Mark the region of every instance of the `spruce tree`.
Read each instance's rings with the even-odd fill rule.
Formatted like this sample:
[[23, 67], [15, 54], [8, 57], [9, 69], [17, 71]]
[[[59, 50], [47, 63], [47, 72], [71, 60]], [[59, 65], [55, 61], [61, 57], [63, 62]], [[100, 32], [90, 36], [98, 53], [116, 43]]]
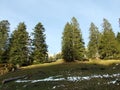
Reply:
[[68, 22], [65, 26], [62, 39], [62, 55], [64, 60], [68, 62], [74, 61], [74, 54], [73, 41], [73, 34], [72, 36], [73, 32], [73, 31], [71, 26]]
[[103, 59], [114, 59], [116, 55], [116, 54], [118, 51], [116, 46], [117, 44], [115, 37], [115, 35], [112, 29], [112, 27], [110, 23], [109, 23], [107, 19], [103, 19], [103, 31], [100, 42], [99, 48], [100, 58]]
[[28, 52], [28, 38], [29, 40], [28, 32], [26, 30], [26, 25], [22, 22], [21, 24], [20, 22], [16, 30], [14, 31], [13, 32], [11, 36], [10, 43], [10, 55], [9, 53], [10, 58], [9, 62], [15, 65], [20, 65], [18, 66], [27, 65], [29, 61]]
[[88, 57], [92, 59], [98, 59], [99, 57], [98, 49], [99, 49], [100, 36], [100, 32], [99, 32], [97, 27], [96, 27], [94, 23], [91, 23], [89, 31], [90, 31], [90, 33], [89, 40], [90, 38], [88, 45]]
[[7, 61], [8, 55], [7, 51], [8, 51], [9, 37], [9, 32], [8, 34], [9, 30], [9, 26], [10, 24], [7, 20], [3, 20], [1, 21], [0, 22], [0, 63], [6, 63]]
[[47, 51], [48, 53], [47, 49], [47, 45], [45, 40], [46, 38], [45, 33], [44, 35], [45, 30], [42, 24], [42, 23], [39, 22], [35, 27], [34, 29], [33, 36], [34, 36], [33, 41], [33, 48], [34, 46], [33, 52], [33, 56], [34, 62], [38, 63], [42, 63], [47, 61], [48, 59], [48, 55]]
[[78, 60], [82, 60], [84, 57], [85, 48], [84, 47], [84, 43], [82, 37], [81, 31], [79, 27], [79, 25], [75, 17], [73, 17], [71, 23], [67, 23], [65, 26], [62, 39], [62, 51], [63, 59], [66, 61], [70, 62], [71, 61]]
[[73, 35], [72, 33], [73, 37], [73, 43], [74, 55], [74, 59], [77, 60], [83, 60], [84, 59], [85, 51], [84, 43], [82, 37], [81, 28], [80, 30], [79, 24], [76, 18], [74, 17], [73, 16], [71, 24]]

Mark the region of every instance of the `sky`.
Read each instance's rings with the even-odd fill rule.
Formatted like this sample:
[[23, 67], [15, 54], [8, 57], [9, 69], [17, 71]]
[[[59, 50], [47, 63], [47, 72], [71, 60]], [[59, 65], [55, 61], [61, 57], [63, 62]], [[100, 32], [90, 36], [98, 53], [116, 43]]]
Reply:
[[8, 20], [10, 23], [10, 30], [11, 32], [17, 28], [18, 24], [21, 22], [25, 22], [25, 23], [27, 27], [27, 31], [30, 33], [32, 32], [35, 26], [38, 22], [41, 22], [43, 25], [45, 29], [46, 38], [46, 42], [48, 46], [48, 51], [50, 54], [54, 54], [60, 52], [61, 50], [62, 33], [64, 29], [65, 24], [68, 22], [70, 22], [72, 17], [76, 17], [80, 25], [81, 30], [84, 42], [86, 47], [89, 41], [89, 31], [90, 23], [92, 22], [98, 27], [101, 32], [102, 30], [103, 17], [104, 18], [105, 18], [111, 23], [113, 30], [115, 33], [116, 35], [120, 30], [118, 20], [120, 17], [120, 0], [0, 0], [0, 21], [3, 20]]

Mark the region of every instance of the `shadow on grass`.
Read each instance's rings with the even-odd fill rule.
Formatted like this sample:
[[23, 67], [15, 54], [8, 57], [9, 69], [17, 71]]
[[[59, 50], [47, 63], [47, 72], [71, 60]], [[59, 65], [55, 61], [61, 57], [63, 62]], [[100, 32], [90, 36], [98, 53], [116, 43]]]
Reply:
[[[27, 68], [23, 68], [20, 70], [14, 72], [10, 72], [0, 77], [0, 82], [2, 82], [2, 80], [9, 78], [18, 76], [27, 75], [26, 79], [34, 80], [37, 79], [41, 79], [46, 78], [52, 76], [63, 75], [65, 77], [69, 75], [72, 76], [84, 76], [98, 74], [107, 74], [120, 73], [119, 71], [120, 69], [120, 64], [113, 63], [113, 64], [108, 65], [104, 65], [95, 63], [83, 62], [74, 62], [68, 63], [64, 62], [60, 63], [62, 62], [58, 63], [54, 63], [38, 65], [35, 66], [35, 65], [31, 67], [30, 66]], [[56, 85], [58, 88], [60, 84], [60, 83], [64, 83], [65, 86], [64, 89], [60, 87], [59, 89], [55, 89], [57, 90], [61, 89], [62, 90], [78, 90], [76, 89], [71, 89], [67, 86], [73, 85], [71, 83], [71, 82], [64, 81], [56, 82], [41, 82], [33, 84], [28, 83], [24, 84], [25, 83], [18, 84], [12, 81], [13, 82], [6, 83], [6, 84], [1, 86], [0, 84], [0, 86], [1, 90], [16, 90], [18, 88], [20, 90], [25, 90], [23, 89], [27, 90], [27, 89], [24, 88], [28, 88], [28, 90], [37, 90], [42, 89], [40, 90], [51, 90], [51, 88], [52, 88]], [[90, 81], [88, 86], [84, 85], [83, 84], [82, 82], [78, 83], [77, 84], [77, 81], [75, 86], [80, 88], [81, 87], [78, 85], [83, 85], [83, 87], [89, 88], [91, 84], [90, 85]], [[96, 80], [93, 82], [96, 83], [96, 81], [98, 81], [102, 83], [105, 80], [98, 80], [100, 79]], [[65, 89], [65, 87], [68, 88], [70, 89], [66, 89]], [[94, 87], [97, 88], [97, 87], [98, 86]], [[87, 90], [89, 89], [84, 89]], [[72, 88], [74, 88], [73, 86]], [[80, 90], [82, 90], [81, 88]], [[116, 68], [113, 68], [114, 67]], [[45, 85], [47, 86], [44, 86]], [[41, 88], [40, 87], [41, 85]]]

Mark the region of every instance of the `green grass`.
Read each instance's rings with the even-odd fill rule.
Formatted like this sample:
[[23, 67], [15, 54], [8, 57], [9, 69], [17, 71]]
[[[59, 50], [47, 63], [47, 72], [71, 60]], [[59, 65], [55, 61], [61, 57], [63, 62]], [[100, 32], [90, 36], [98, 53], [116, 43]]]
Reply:
[[17, 83], [14, 81], [9, 82], [3, 85], [1, 84], [2, 80], [13, 77], [27, 75], [27, 79], [30, 80], [34, 80], [47, 78], [51, 76], [55, 76], [62, 75], [61, 77], [63, 78], [67, 78], [69, 76], [79, 76], [81, 77], [95, 75], [111, 74], [120, 73], [120, 60], [112, 60], [100, 61], [102, 60], [96, 61], [96, 60], [81, 62], [83, 61], [77, 61], [69, 63], [67, 63], [61, 60], [58, 60], [57, 62], [42, 64], [33, 65], [26, 67], [22, 67], [21, 70], [18, 70], [14, 72], [10, 72], [4, 75], [0, 76], [0, 90], [120, 90], [120, 75], [118, 78], [117, 76], [118, 82], [119, 83], [111, 84], [113, 83], [107, 84], [108, 82], [116, 80], [116, 77], [108, 78], [94, 78], [89, 80], [75, 81], [68, 81], [64, 80], [60, 81], [51, 81], [31, 83], [32, 82], [21, 83]]

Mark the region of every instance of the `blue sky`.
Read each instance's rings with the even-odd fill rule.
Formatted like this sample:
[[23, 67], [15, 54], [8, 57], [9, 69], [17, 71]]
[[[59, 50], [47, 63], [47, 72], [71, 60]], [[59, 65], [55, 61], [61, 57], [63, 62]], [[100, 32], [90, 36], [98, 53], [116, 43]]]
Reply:
[[112, 25], [114, 31], [116, 34], [119, 30], [120, 31], [118, 23], [118, 18], [120, 18], [120, 0], [0, 0], [0, 20], [7, 20], [10, 22], [11, 26], [10, 25], [11, 29], [9, 30], [13, 31], [17, 26], [19, 22], [25, 22], [25, 23], [27, 26], [27, 30], [28, 32], [32, 32], [33, 29], [38, 22], [41, 22], [44, 26], [46, 30], [45, 32], [46, 36], [46, 41], [48, 45], [48, 47], [49, 53], [54, 54], [61, 51], [61, 40], [63, 30], [66, 23], [67, 22], [69, 22], [73, 16], [76, 17], [80, 25], [80, 26], [83, 36], [84, 41], [86, 46], [89, 40], [89, 31], [90, 23], [93, 22], [94, 22], [97, 27], [98, 25], [98, 27], [101, 32], [102, 28], [101, 25], [102, 27], [103, 18], [106, 18]]

